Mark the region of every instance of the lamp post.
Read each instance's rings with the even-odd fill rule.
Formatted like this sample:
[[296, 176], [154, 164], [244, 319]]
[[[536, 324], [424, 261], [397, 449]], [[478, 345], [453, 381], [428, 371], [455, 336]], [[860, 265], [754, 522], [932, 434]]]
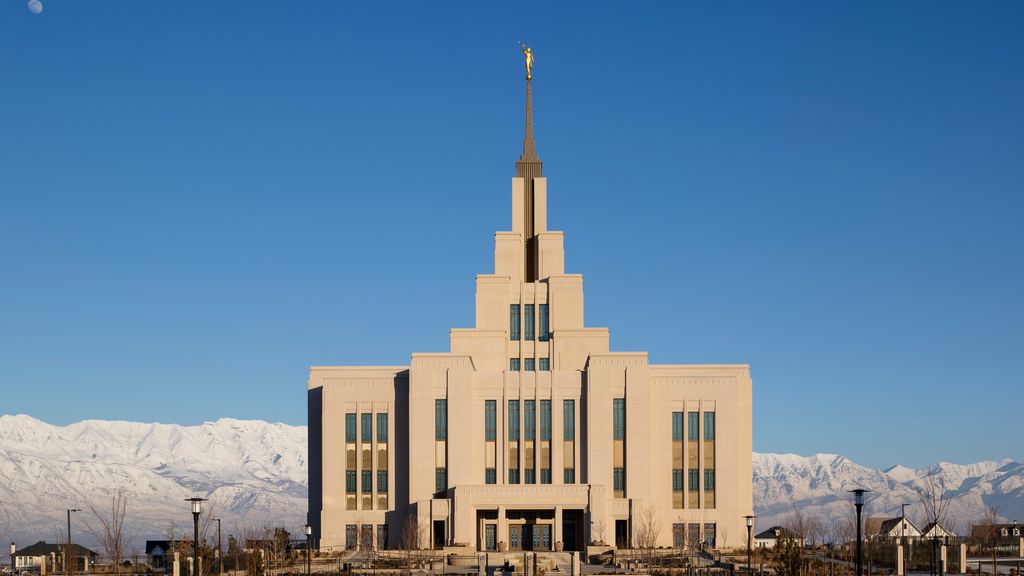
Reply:
[[199, 535], [199, 519], [202, 509], [202, 504], [203, 498], [194, 497], [184, 500], [191, 503], [191, 509], [194, 520], [193, 560], [192, 572], [193, 576], [199, 576], [198, 563]]
[[856, 576], [862, 576], [862, 544], [861, 521], [862, 508], [864, 503], [864, 495], [868, 490], [860, 488], [848, 491], [854, 493], [854, 503], [856, 511]]
[[217, 550], [218, 564], [218, 574], [223, 573], [223, 553], [222, 549], [221, 526], [221, 518], [215, 518], [218, 528], [217, 532], [218, 538]]
[[16, 545], [13, 541], [10, 545], [11, 565], [11, 576], [15, 576], [15, 565]]
[[74, 567], [73, 568], [71, 525], [71, 513], [82, 511], [79, 509], [67, 509], [67, 531], [68, 541], [64, 559], [65, 567], [65, 573], [69, 575], [73, 575]]
[[752, 529], [754, 521], [755, 516], [751, 515], [748, 515], [744, 517], [746, 521], [747, 535], [747, 568], [748, 574], [751, 570], [751, 539]]
[[306, 538], [306, 575], [310, 576], [311, 568], [311, 544], [312, 526], [307, 524], [304, 527]]

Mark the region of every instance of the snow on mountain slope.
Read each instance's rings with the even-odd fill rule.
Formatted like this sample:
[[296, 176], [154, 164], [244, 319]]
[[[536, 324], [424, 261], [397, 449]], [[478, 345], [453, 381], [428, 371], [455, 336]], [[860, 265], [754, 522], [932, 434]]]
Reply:
[[[228, 535], [243, 524], [283, 525], [297, 532], [305, 520], [307, 485], [306, 428], [258, 421], [224, 419], [195, 426], [88, 420], [66, 426], [54, 426], [24, 415], [0, 417], [0, 542], [31, 543], [40, 538], [55, 542], [65, 521], [65, 508], [86, 508], [74, 518], [82, 533], [89, 518], [88, 506], [109, 506], [111, 493], [121, 488], [129, 494], [131, 532], [137, 535], [136, 547], [146, 539], [162, 537], [173, 521], [178, 532], [188, 531], [192, 519], [184, 499], [198, 495], [211, 499]], [[864, 516], [898, 515], [900, 503], [911, 503], [908, 513], [916, 523], [924, 519], [916, 490], [926, 487], [929, 470], [944, 479], [955, 529], [966, 530], [986, 505], [997, 505], [1005, 518], [1024, 518], [1024, 465], [1008, 460], [964, 465], [941, 463], [926, 471], [897, 466], [884, 470], [864, 467], [838, 455], [753, 454], [753, 487], [758, 526], [765, 527], [781, 522], [796, 509], [821, 517], [827, 524], [850, 516], [850, 488], [856, 486], [872, 489]]]
[[96, 522], [88, 510], [90, 504], [99, 509], [109, 508], [111, 494], [118, 489], [128, 492], [131, 530], [142, 539], [160, 537], [174, 521], [179, 532], [192, 524], [185, 498], [198, 495], [209, 498], [227, 527], [244, 523], [295, 526], [304, 524], [306, 505], [306, 427], [226, 419], [195, 426], [88, 420], [62, 427], [50, 425], [25, 415], [0, 416], [0, 519], [0, 532], [10, 531], [16, 538], [57, 540], [67, 507], [86, 509], [74, 517], [84, 535], [87, 521]]

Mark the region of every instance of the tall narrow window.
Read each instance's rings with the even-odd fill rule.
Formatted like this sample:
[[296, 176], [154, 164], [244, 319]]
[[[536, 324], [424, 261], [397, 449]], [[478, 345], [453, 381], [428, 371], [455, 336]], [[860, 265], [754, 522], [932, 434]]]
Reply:
[[539, 365], [539, 371], [550, 371], [550, 362], [549, 358], [544, 357], [538, 359]]
[[524, 400], [524, 407], [523, 422], [524, 432], [523, 437], [524, 443], [523, 450], [524, 470], [523, 475], [524, 483], [529, 484], [536, 484], [535, 440], [536, 441], [536, 400]]
[[496, 439], [497, 435], [496, 412], [496, 400], [485, 400], [485, 484], [496, 484]]
[[346, 493], [354, 495], [357, 491], [357, 472], [354, 470], [346, 470]]
[[508, 400], [508, 423], [507, 421], [509, 453], [508, 458], [508, 482], [511, 484], [519, 484], [520, 480], [520, 461], [519, 454], [520, 432], [520, 400]]
[[447, 489], [447, 426], [448, 422], [447, 413], [447, 399], [435, 399], [435, 493], [439, 494], [444, 493]]
[[688, 440], [698, 440], [699, 436], [699, 414], [696, 412], [689, 412], [688, 417]]
[[523, 306], [524, 334], [524, 340], [531, 341], [535, 339], [535, 323], [534, 310], [535, 306], [532, 304], [526, 304]]
[[539, 304], [538, 333], [538, 340], [543, 341], [547, 341], [549, 338], [549, 327], [548, 304]]
[[700, 487], [699, 484], [699, 471], [691, 468], [688, 472], [689, 478], [689, 484], [688, 488], [691, 493], [697, 493]]
[[520, 358], [510, 358], [509, 367], [510, 372], [520, 372]]
[[377, 456], [377, 509], [382, 510], [388, 510], [388, 473], [389, 469], [388, 446], [388, 415], [385, 411], [377, 414], [377, 442], [376, 446]]
[[566, 484], [575, 484], [575, 400], [566, 398], [563, 402], [563, 482]]
[[700, 438], [699, 433], [700, 415], [698, 411], [686, 412], [687, 425], [686, 438], [686, 471], [688, 479], [686, 501], [686, 507], [692, 509], [701, 508], [699, 478], [700, 458]]
[[357, 510], [357, 452], [358, 432], [357, 427], [358, 421], [356, 413], [345, 413], [345, 432], [346, 452], [345, 467], [346, 489], [346, 510]]
[[704, 440], [715, 440], [715, 412], [704, 412]]
[[377, 476], [377, 491], [382, 494], [386, 494], [388, 490], [388, 476], [386, 470], [379, 470]]
[[364, 443], [372, 443], [372, 413], [361, 413], [361, 441]]
[[672, 412], [672, 488], [673, 508], [680, 509], [684, 507], [684, 478], [683, 455], [684, 427], [684, 412]]
[[373, 490], [372, 474], [372, 470], [362, 470], [362, 492], [365, 494], [371, 494]]
[[530, 372], [535, 371], [535, 358], [524, 358], [524, 371]]
[[625, 467], [625, 447], [626, 425], [625, 398], [615, 398], [613, 404], [613, 497], [620, 498], [625, 498], [625, 482], [626, 478]]
[[352, 413], [345, 414], [345, 435], [346, 443], [355, 443], [357, 439], [357, 423], [356, 414]]
[[716, 455], [715, 444], [715, 412], [703, 412], [703, 439], [704, 437], [702, 456], [703, 454], [702, 462], [704, 470], [705, 481], [704, 492], [704, 507], [708, 509], [712, 509], [716, 507], [715, 473], [716, 464], [715, 459]]
[[551, 429], [552, 425], [551, 420], [551, 400], [542, 399], [540, 402], [540, 484], [551, 484]]
[[388, 413], [377, 413], [377, 438], [378, 442], [388, 442]]
[[521, 318], [520, 313], [520, 304], [510, 304], [510, 326], [509, 330], [510, 336], [510, 340], [516, 341], [520, 340], [520, 322]]
[[447, 439], [447, 403], [446, 399], [435, 399], [435, 440], [441, 441]]

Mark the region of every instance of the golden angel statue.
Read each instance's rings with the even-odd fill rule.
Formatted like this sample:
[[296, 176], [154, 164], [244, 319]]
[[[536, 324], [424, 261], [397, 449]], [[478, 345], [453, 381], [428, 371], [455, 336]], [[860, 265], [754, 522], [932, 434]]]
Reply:
[[526, 77], [528, 81], [532, 79], [532, 67], [534, 63], [534, 56], [531, 49], [520, 42], [522, 52], [525, 58], [525, 64], [527, 73]]

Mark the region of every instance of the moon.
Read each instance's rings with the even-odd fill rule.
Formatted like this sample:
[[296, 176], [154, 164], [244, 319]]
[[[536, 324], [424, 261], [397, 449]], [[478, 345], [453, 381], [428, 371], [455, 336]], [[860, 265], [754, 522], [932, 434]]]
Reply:
[[29, 0], [27, 5], [30, 12], [34, 14], [40, 14], [43, 10], [43, 6], [40, 0]]

